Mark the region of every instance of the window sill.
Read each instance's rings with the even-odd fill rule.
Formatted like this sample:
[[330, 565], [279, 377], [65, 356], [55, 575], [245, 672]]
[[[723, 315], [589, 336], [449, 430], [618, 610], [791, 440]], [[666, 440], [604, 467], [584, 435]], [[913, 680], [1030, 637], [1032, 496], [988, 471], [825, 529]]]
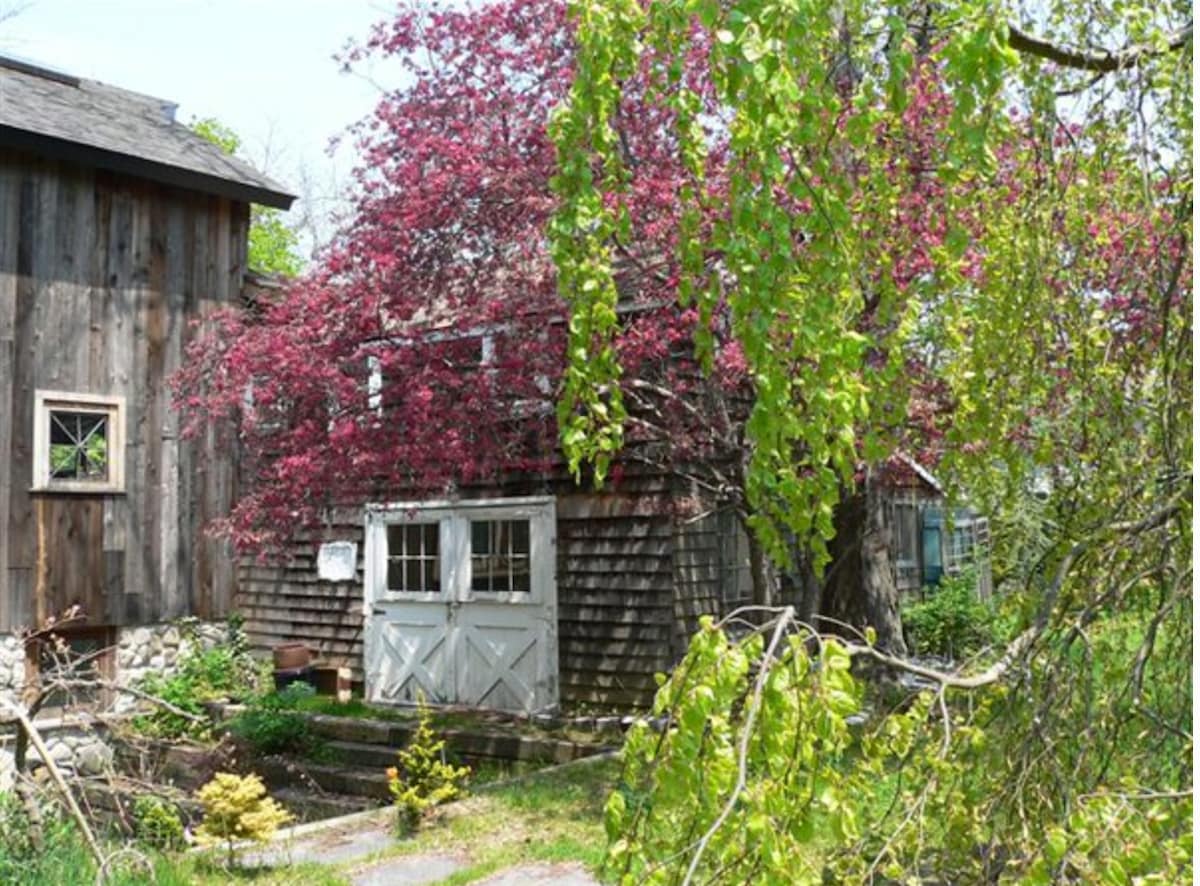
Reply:
[[96, 484], [75, 483], [69, 484], [46, 486], [34, 486], [27, 489], [30, 495], [57, 495], [86, 496], [90, 495], [101, 496], [122, 496], [126, 494], [126, 490], [120, 487]]

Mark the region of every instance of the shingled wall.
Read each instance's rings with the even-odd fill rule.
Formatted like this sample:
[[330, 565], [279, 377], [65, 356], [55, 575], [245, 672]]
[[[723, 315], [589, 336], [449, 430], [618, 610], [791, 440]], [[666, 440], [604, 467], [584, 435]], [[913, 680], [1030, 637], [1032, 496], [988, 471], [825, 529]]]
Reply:
[[[564, 706], [593, 705], [620, 708], [648, 706], [656, 688], [655, 673], [668, 671], [683, 651], [700, 615], [717, 611], [716, 521], [690, 517], [696, 503], [670, 488], [667, 478], [641, 477], [618, 492], [592, 492], [565, 485], [556, 488], [558, 632], [560, 697]], [[347, 509], [318, 532], [297, 537], [282, 560], [273, 564], [242, 563], [237, 602], [253, 644], [264, 650], [283, 642], [306, 641], [329, 663], [350, 667], [357, 681], [363, 678], [362, 513]], [[359, 545], [359, 569], [354, 582], [335, 583], [318, 580], [315, 563], [317, 546], [327, 540], [351, 540]], [[520, 494], [506, 488], [503, 495]]]

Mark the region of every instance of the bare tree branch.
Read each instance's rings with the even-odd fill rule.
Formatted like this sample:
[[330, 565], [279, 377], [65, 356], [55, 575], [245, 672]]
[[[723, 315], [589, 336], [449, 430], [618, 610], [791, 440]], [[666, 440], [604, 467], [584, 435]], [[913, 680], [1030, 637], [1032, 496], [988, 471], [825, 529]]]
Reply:
[[1180, 51], [1192, 41], [1192, 25], [1190, 21], [1187, 26], [1169, 36], [1166, 51], [1152, 45], [1134, 45], [1118, 51], [1097, 53], [1061, 46], [1033, 35], [1010, 23], [1008, 30], [1008, 42], [1010, 47], [1021, 53], [1049, 60], [1065, 67], [1099, 73], [1109, 73], [1132, 68], [1168, 52]]

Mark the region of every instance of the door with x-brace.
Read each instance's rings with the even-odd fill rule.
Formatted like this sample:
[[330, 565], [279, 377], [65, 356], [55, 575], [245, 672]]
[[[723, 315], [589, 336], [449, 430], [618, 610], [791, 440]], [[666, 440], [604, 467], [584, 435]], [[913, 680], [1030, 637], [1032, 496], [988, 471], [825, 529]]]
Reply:
[[529, 713], [558, 705], [553, 498], [524, 498], [470, 502], [373, 506], [367, 512], [365, 596], [366, 608], [365, 654], [367, 695], [372, 701], [410, 703], [420, 695], [433, 702]]

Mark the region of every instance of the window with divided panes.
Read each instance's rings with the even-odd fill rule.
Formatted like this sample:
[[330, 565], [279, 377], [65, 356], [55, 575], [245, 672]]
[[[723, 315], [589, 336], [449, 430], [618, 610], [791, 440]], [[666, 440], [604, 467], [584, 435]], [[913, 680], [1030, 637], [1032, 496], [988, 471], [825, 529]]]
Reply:
[[489, 592], [530, 592], [530, 522], [526, 519], [506, 520], [471, 520], [471, 590]]
[[38, 390], [35, 394], [33, 488], [40, 491], [85, 492], [119, 492], [123, 490], [124, 401], [120, 398], [76, 393], [63, 393]]
[[439, 524], [435, 522], [394, 524], [387, 526], [387, 590], [394, 592], [437, 592], [441, 591], [439, 536]]

